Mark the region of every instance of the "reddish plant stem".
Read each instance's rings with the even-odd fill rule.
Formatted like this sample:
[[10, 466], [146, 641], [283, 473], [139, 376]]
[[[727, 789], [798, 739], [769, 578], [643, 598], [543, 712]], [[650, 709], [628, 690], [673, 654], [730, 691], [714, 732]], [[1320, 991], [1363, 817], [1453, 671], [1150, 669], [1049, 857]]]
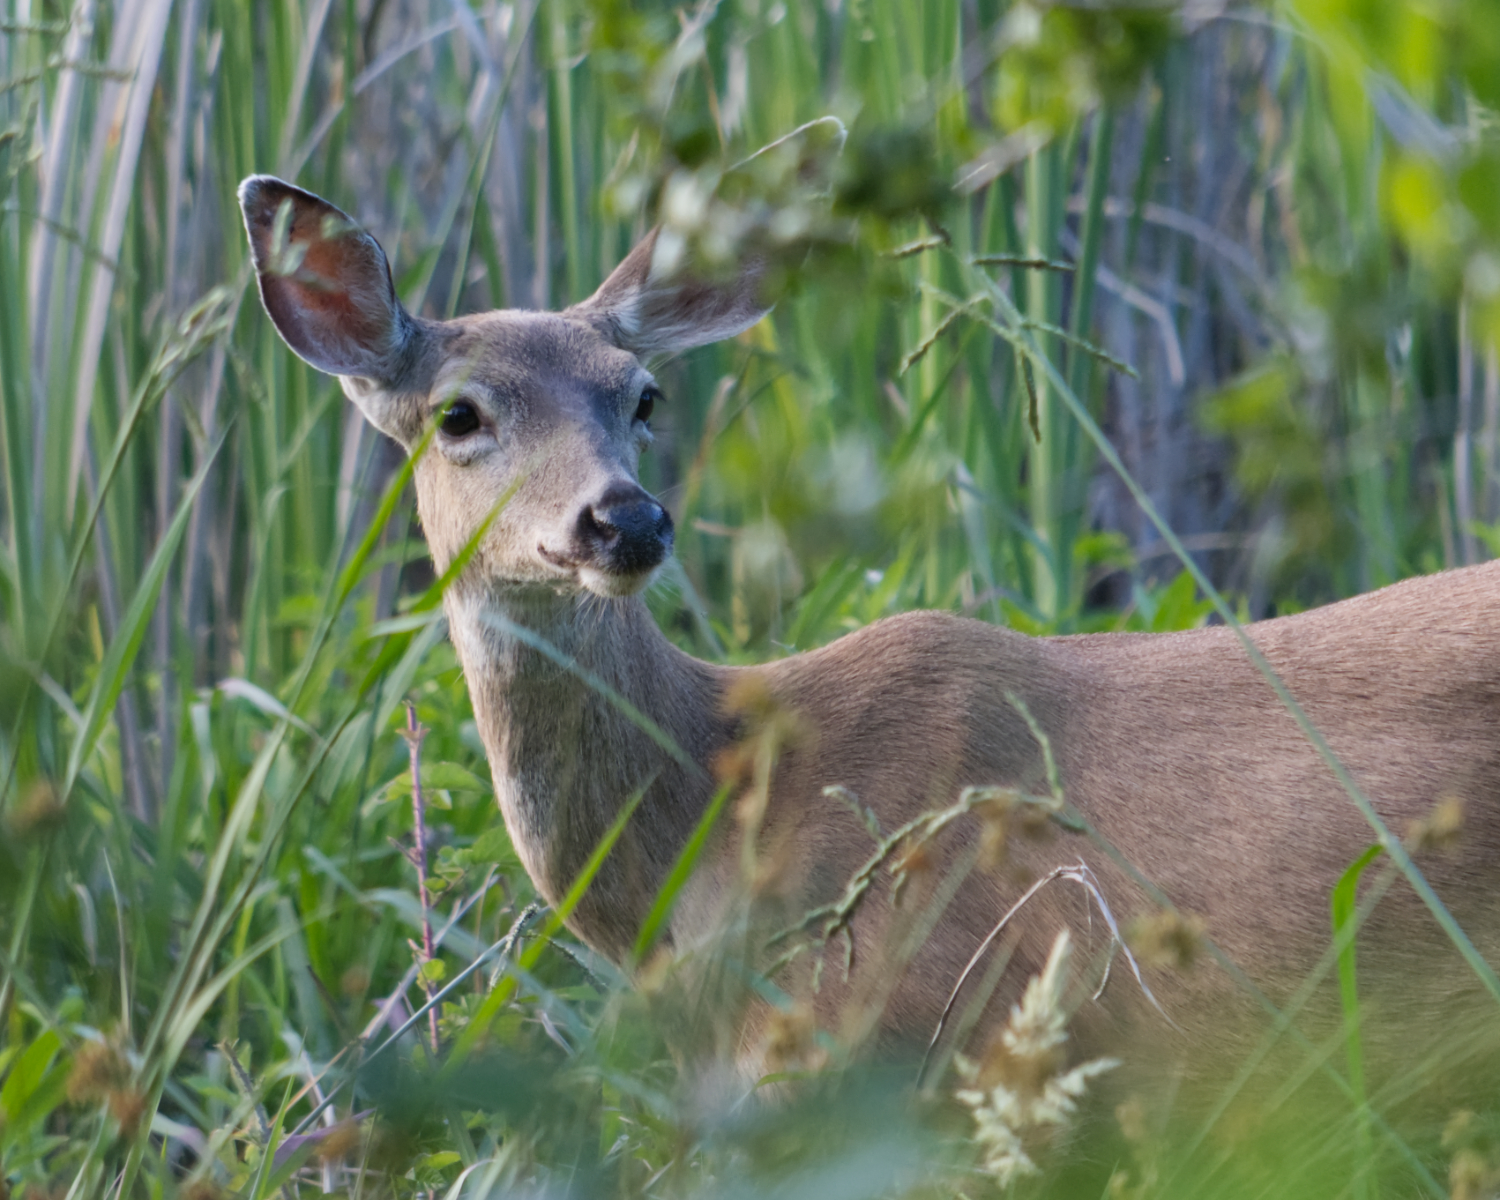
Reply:
[[[435, 949], [430, 916], [430, 902], [427, 885], [427, 847], [425, 821], [425, 804], [421, 780], [421, 748], [428, 730], [417, 722], [414, 706], [409, 700], [406, 705], [407, 724], [402, 734], [408, 745], [411, 768], [415, 845], [412, 860], [417, 871], [422, 918], [422, 951], [424, 966], [435, 959]], [[429, 1010], [430, 1035], [433, 1054], [437, 1056], [439, 1045], [438, 1014], [435, 1007]], [[422, 987], [430, 1002], [435, 985], [424, 969], [421, 973]]]

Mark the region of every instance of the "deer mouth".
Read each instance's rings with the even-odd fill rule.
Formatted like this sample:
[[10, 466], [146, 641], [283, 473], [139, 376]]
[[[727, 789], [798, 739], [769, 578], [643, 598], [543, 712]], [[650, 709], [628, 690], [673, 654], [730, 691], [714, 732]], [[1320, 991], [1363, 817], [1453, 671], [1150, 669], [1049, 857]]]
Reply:
[[637, 552], [625, 555], [590, 553], [571, 555], [551, 550], [541, 543], [537, 547], [538, 556], [547, 564], [578, 584], [583, 590], [605, 598], [619, 598], [637, 594], [644, 589], [671, 552], [673, 535], [668, 531], [654, 555]]

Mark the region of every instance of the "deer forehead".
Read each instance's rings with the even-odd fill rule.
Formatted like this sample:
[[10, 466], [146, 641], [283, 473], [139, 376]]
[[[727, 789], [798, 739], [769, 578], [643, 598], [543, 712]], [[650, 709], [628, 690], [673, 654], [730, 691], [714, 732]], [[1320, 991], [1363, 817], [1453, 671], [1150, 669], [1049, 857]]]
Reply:
[[557, 314], [516, 310], [501, 310], [457, 319], [450, 323], [451, 339], [433, 381], [432, 397], [439, 402], [461, 394], [500, 403], [524, 406], [528, 414], [612, 399], [633, 399], [652, 378], [635, 355], [611, 344], [593, 325]]

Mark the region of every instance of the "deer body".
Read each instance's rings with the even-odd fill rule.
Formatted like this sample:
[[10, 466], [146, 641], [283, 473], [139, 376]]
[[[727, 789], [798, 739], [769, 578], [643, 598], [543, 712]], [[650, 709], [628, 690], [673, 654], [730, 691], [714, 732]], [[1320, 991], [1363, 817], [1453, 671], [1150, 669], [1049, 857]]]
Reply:
[[[512, 837], [541, 893], [557, 901], [634, 789], [654, 780], [613, 857], [574, 914], [574, 930], [601, 951], [622, 959], [686, 836], [714, 792], [713, 761], [737, 736], [722, 699], [744, 674], [758, 675], [783, 710], [802, 716], [814, 736], [780, 761], [764, 838], [798, 846], [788, 886], [802, 908], [833, 901], [873, 848], [852, 812], [822, 793], [829, 784], [848, 787], [890, 830], [974, 785], [1039, 786], [1044, 763], [1010, 696], [1019, 696], [1050, 737], [1068, 801], [1178, 907], [1203, 918], [1210, 936], [1278, 1002], [1286, 1001], [1331, 938], [1328, 898], [1335, 881], [1375, 836], [1228, 629], [1035, 639], [941, 613], [912, 613], [886, 619], [823, 648], [756, 668], [711, 667], [680, 652], [658, 631], [643, 603], [632, 598], [535, 628], [663, 727], [703, 768], [686, 771], [575, 675], [511, 639], [503, 650], [481, 614], [450, 603], [450, 619]], [[1444, 899], [1493, 961], [1499, 901], [1489, 881], [1500, 855], [1500, 563], [1415, 580], [1313, 612], [1254, 625], [1251, 634], [1393, 829], [1403, 830], [1446, 798], [1461, 799], [1469, 819], [1463, 846], [1424, 863]], [[1478, 989], [1415, 896], [1403, 893], [1375, 912], [1363, 967], [1370, 977], [1401, 977], [1400, 1024], [1431, 1029], [1436, 1011], [1473, 1007]], [[972, 877], [890, 1000], [896, 1034], [930, 1034], [965, 962], [1020, 892], [1013, 875]], [[1174, 1022], [1205, 1037], [1222, 1030], [1225, 1004], [1248, 1008], [1230, 980], [1209, 966], [1200, 978], [1148, 972]], [[1031, 874], [1081, 858], [1098, 874], [1120, 920], [1153, 907], [1136, 885], [1081, 835], [1065, 834], [1021, 851]], [[734, 847], [702, 874], [716, 883], [678, 906], [678, 942], [687, 947], [708, 932], [734, 876]], [[855, 950], [881, 962], [883, 900], [855, 919]], [[1127, 984], [1115, 984], [1127, 1018], [1161, 1041], [1165, 1024]], [[1044, 942], [1021, 952], [1033, 968], [1065, 914], [1036, 917]], [[850, 994], [834, 983], [825, 1002], [832, 1012]]]
[[[936, 612], [890, 617], [823, 648], [757, 667], [716, 667], [677, 651], [657, 628], [638, 593], [671, 548], [671, 518], [635, 481], [656, 390], [641, 358], [730, 335], [762, 316], [753, 273], [726, 289], [659, 277], [649, 237], [588, 302], [560, 314], [496, 312], [445, 323], [420, 322], [399, 308], [380, 247], [329, 204], [275, 179], [253, 177], [240, 191], [266, 307], [293, 350], [333, 374], [375, 425], [415, 451], [419, 510], [439, 571], [472, 545], [473, 557], [446, 592], [445, 606], [512, 841], [543, 897], [558, 902], [633, 792], [644, 798], [569, 924], [600, 952], [623, 961], [678, 854], [715, 792], [725, 758], [753, 732], [743, 696], [783, 715], [798, 735], [784, 742], [758, 822], [728, 817], [673, 915], [671, 937], [684, 950], [708, 936], [742, 886], [746, 837], [768, 869], [759, 886], [790, 918], [838, 897], [874, 848], [858, 816], [824, 789], [845, 787], [890, 831], [977, 785], [1046, 791], [1046, 764], [1027, 712], [1050, 741], [1067, 802], [1177, 907], [1203, 917], [1208, 933], [1276, 1003], [1284, 1003], [1330, 941], [1328, 890], [1375, 836], [1228, 629], [1036, 639]], [[1407, 582], [1313, 612], [1258, 624], [1251, 635], [1391, 827], [1399, 832], [1451, 797], [1467, 816], [1460, 848], [1424, 862], [1438, 891], [1492, 962], [1500, 951], [1493, 869], [1500, 846], [1500, 564]], [[931, 1035], [970, 958], [1026, 885], [1056, 866], [1086, 861], [1119, 922], [1157, 907], [1137, 881], [1085, 834], [1053, 825], [1046, 839], [1010, 838], [1003, 869], [968, 873], [929, 933], [918, 918], [941, 891], [942, 870], [916, 880], [898, 909], [884, 875], [853, 913], [854, 971], [824, 970], [816, 1001], [825, 1026], [872, 1011], [888, 1041], [921, 1043]], [[1078, 1025], [1086, 1044], [1202, 1048], [1255, 1004], [1211, 963], [1191, 973], [1146, 970], [1174, 1030], [1120, 970]], [[1404, 884], [1379, 906], [1361, 943], [1361, 971], [1391, 981], [1389, 1016], [1477, 1013], [1476, 983]], [[1059, 883], [1018, 916], [1011, 974], [1024, 982], [1063, 922], [1081, 929], [1096, 917], [1086, 896]], [[966, 817], [933, 852], [942, 866], [967, 861], [977, 824]], [[783, 976], [791, 989], [811, 992], [807, 955]], [[679, 753], [669, 752], [628, 710], [644, 714]]]

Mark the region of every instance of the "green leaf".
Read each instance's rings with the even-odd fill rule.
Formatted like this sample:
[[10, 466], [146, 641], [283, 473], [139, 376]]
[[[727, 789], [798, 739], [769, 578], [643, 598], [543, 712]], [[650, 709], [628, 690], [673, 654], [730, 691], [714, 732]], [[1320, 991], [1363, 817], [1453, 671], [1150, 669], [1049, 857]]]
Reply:
[[61, 1039], [54, 1030], [45, 1030], [21, 1052], [0, 1090], [0, 1113], [5, 1119], [1, 1124], [19, 1122], [23, 1116], [35, 1116], [41, 1114], [28, 1114], [26, 1108], [27, 1102], [39, 1088], [48, 1070], [61, 1047]]
[[508, 865], [519, 863], [507, 829], [498, 823], [479, 835], [471, 846], [458, 853], [465, 856], [467, 863]]
[[[448, 761], [422, 765], [421, 774], [424, 798], [436, 807], [448, 808], [452, 805], [435, 795], [439, 791], [487, 794], [491, 789], [491, 785], [460, 765]], [[372, 799], [376, 805], [408, 798], [412, 795], [412, 782], [409, 769], [386, 783]]]

